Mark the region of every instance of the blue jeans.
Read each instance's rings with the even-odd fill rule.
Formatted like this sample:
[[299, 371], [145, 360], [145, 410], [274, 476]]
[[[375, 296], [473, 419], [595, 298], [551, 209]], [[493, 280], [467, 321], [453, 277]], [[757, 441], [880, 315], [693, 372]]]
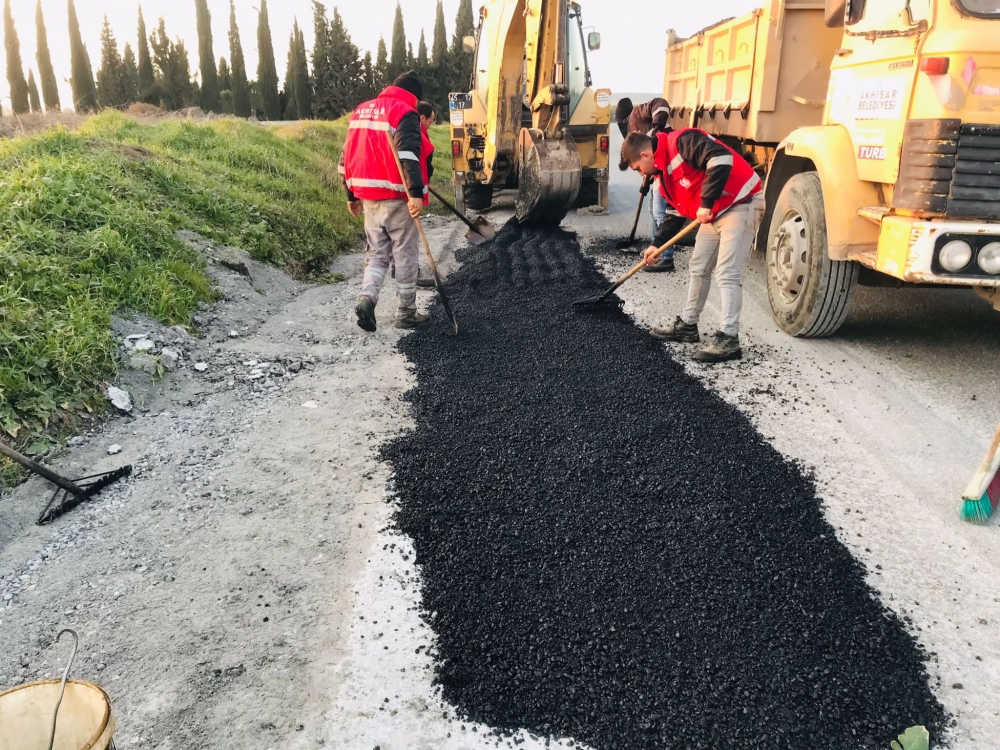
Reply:
[[[650, 207], [652, 219], [652, 229], [654, 237], [660, 225], [664, 220], [668, 211], [668, 205], [666, 199], [659, 190], [658, 180], [654, 180], [650, 187]], [[674, 254], [674, 247], [669, 247], [660, 256], [661, 260], [672, 259]], [[671, 208], [671, 214], [675, 212]]]

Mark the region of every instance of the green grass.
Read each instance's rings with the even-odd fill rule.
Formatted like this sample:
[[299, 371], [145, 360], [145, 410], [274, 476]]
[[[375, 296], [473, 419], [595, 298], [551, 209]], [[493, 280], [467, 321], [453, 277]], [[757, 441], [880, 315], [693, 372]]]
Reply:
[[[0, 141], [0, 433], [34, 453], [48, 441], [73, 431], [87, 415], [106, 409], [102, 388], [116, 373], [116, 345], [110, 329], [110, 315], [122, 309], [140, 311], [168, 324], [188, 324], [198, 303], [214, 299], [203, 258], [173, 236], [177, 228], [193, 229], [218, 242], [245, 248], [255, 259], [278, 265], [303, 278], [324, 278], [331, 258], [357, 239], [362, 224], [349, 216], [336, 171], [345, 123], [309, 123], [271, 129], [229, 118], [199, 124], [177, 120], [144, 125], [119, 113], [106, 112], [91, 119], [73, 133], [62, 129]], [[12, 477], [9, 467], [0, 466], [0, 486]]]

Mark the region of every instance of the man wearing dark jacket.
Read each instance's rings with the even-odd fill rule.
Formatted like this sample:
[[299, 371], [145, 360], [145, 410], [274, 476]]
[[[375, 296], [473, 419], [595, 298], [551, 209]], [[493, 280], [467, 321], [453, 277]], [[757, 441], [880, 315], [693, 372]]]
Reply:
[[[694, 343], [700, 340], [697, 324], [707, 299], [713, 274], [721, 292], [722, 325], [712, 341], [693, 356], [704, 363], [740, 358], [742, 354], [738, 334], [742, 300], [741, 280], [764, 208], [761, 181], [751, 166], [739, 154], [700, 129], [686, 128], [656, 134], [653, 138], [639, 133], [630, 133], [623, 144], [619, 167], [658, 177], [660, 191], [680, 215], [700, 223], [690, 262], [690, 282], [686, 307], [672, 325], [653, 329], [652, 335], [660, 339]], [[670, 231], [663, 225], [643, 255], [649, 263], [658, 246], [669, 240]]]
[[[616, 107], [615, 118], [624, 139], [630, 133], [639, 133], [652, 136], [669, 128], [670, 105], [665, 99], [657, 98], [634, 106], [630, 98], [621, 98]], [[654, 236], [664, 223], [668, 224], [669, 236], [676, 234], [684, 225], [684, 219], [667, 205], [667, 201], [657, 187], [655, 179], [651, 178], [643, 182], [642, 195], [648, 194], [650, 186], [653, 187], [650, 205], [652, 220], [652, 232]], [[674, 247], [665, 250], [657, 263], [645, 266], [643, 270], [647, 272], [674, 272]]]
[[[426, 150], [417, 108], [424, 89], [420, 80], [412, 71], [401, 75], [375, 99], [360, 104], [351, 115], [341, 159], [340, 169], [346, 190], [349, 212], [356, 217], [364, 214], [368, 251], [361, 292], [356, 310], [359, 326], [366, 331], [376, 331], [375, 307], [391, 261], [395, 262], [397, 301], [395, 327], [406, 329], [426, 324], [428, 316], [416, 311], [416, 284], [418, 272], [419, 239], [415, 220], [427, 202]], [[404, 172], [401, 176], [388, 139], [393, 139]]]

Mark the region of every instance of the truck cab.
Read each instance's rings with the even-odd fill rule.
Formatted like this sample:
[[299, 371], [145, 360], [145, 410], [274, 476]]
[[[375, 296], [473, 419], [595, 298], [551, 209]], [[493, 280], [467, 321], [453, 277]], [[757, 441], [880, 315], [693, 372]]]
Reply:
[[794, 129], [778, 144], [768, 170], [766, 185], [767, 210], [757, 241], [766, 248], [769, 299], [777, 323], [792, 336], [823, 336], [834, 332], [844, 320], [851, 291], [857, 283], [887, 286], [918, 285], [971, 287], [997, 306], [1000, 277], [1000, 46], [1000, 10], [994, 0], [826, 0], [825, 26], [842, 29], [842, 37], [829, 65], [829, 82], [821, 124]]

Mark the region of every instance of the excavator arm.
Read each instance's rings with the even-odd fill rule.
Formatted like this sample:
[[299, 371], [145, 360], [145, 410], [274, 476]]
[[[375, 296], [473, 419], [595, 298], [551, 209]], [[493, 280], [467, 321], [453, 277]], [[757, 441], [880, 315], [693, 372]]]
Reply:
[[566, 79], [568, 0], [525, 0], [525, 99], [530, 102], [532, 126], [521, 130], [519, 141], [518, 166], [518, 197], [514, 209], [519, 221], [543, 220], [560, 221], [576, 199], [582, 179], [582, 165], [573, 140], [566, 135], [565, 126], [568, 119], [569, 91]]
[[[470, 172], [480, 175], [476, 183], [495, 186], [508, 185], [515, 174], [519, 191], [514, 210], [519, 221], [560, 221], [579, 195], [583, 169], [575, 143], [565, 130], [569, 119], [568, 40], [570, 0], [488, 0], [480, 12], [479, 34], [476, 44], [475, 92], [466, 99], [471, 106], [476, 95], [483, 109], [481, 146], [471, 146], [473, 153], [481, 148], [482, 160], [476, 156], [464, 158]], [[456, 141], [461, 155], [463, 141]], [[459, 112], [458, 123], [464, 122]]]

